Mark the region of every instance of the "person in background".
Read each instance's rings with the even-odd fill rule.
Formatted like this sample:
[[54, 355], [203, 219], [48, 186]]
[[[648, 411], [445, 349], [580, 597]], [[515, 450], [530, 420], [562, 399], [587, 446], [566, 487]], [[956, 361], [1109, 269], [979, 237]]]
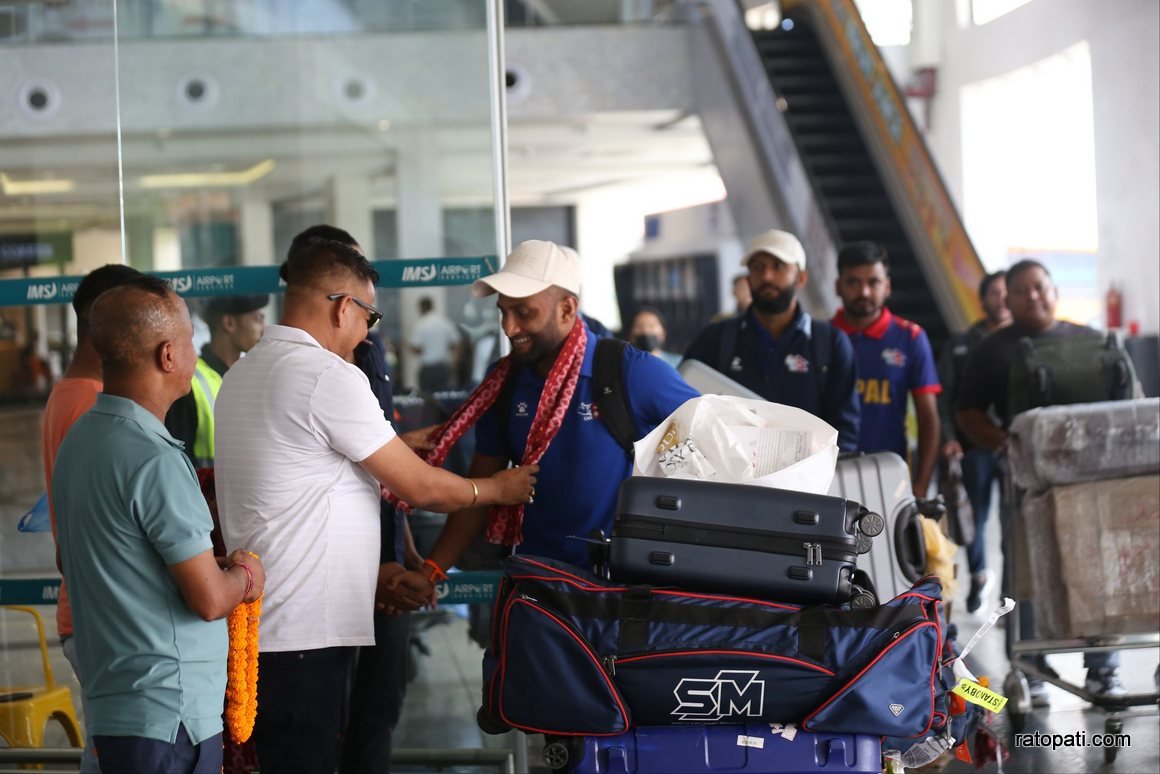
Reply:
[[745, 314], [752, 302], [752, 296], [747, 274], [743, 273], [735, 276], [732, 281], [731, 290], [736, 305], [732, 311], [722, 311], [712, 317], [710, 322], [717, 322], [734, 317], [739, 317]]
[[270, 303], [268, 294], [250, 295], [214, 297], [206, 302], [201, 315], [210, 331], [210, 340], [202, 348], [195, 371], [190, 392], [175, 401], [165, 419], [165, 424], [171, 435], [184, 443], [185, 452], [196, 468], [212, 468], [214, 464], [214, 404], [224, 373], [260, 340], [264, 330], [265, 319], [263, 309]]
[[434, 311], [432, 298], [422, 297], [418, 303], [420, 318], [413, 326], [410, 339], [410, 350], [419, 357], [418, 381], [420, 390], [430, 393], [450, 388], [452, 382], [453, 366], [460, 353], [461, 334], [457, 326], [444, 316]]
[[[72, 306], [76, 316], [76, 347], [73, 358], [61, 378], [53, 387], [45, 406], [42, 433], [42, 454], [53, 536], [56, 541], [56, 518], [52, 498], [53, 470], [57, 453], [65, 436], [74, 423], [93, 406], [103, 388], [103, 375], [100, 358], [93, 346], [90, 334], [90, 314], [93, 303], [104, 292], [141, 276], [140, 271], [121, 264], [108, 264], [92, 271], [81, 280], [73, 297]], [[56, 610], [57, 629], [64, 654], [80, 683], [83, 714], [86, 720], [89, 716], [73, 635], [73, 621], [68, 584], [62, 580]], [[91, 774], [101, 771], [92, 750], [91, 737], [86, 729], [86, 743], [79, 768], [83, 774]], [[58, 540], [56, 566], [61, 567]]]
[[812, 319], [797, 300], [797, 292], [805, 287], [809, 277], [804, 249], [796, 237], [786, 231], [768, 230], [751, 239], [742, 258], [754, 302], [743, 315], [712, 323], [699, 333], [685, 353], [685, 358], [699, 360], [770, 401], [800, 408], [822, 419], [838, 431], [837, 445], [843, 452], [853, 451], [858, 443], [860, 411], [856, 388], [857, 376], [854, 354], [848, 337], [828, 322]]
[[638, 308], [631, 321], [628, 330], [630, 343], [641, 351], [648, 352], [670, 364], [675, 368], [682, 361], [682, 356], [665, 350], [664, 346], [667, 336], [664, 318], [659, 310], [650, 306], [643, 306]]
[[977, 291], [985, 315], [966, 331], [955, 335], [947, 342], [938, 360], [939, 379], [944, 389], [938, 398], [943, 457], [961, 459], [962, 481], [970, 503], [975, 524], [974, 540], [967, 548], [970, 583], [967, 601], [967, 612], [975, 613], [982, 606], [992, 576], [987, 569], [984, 531], [991, 508], [993, 486], [999, 479], [1000, 467], [993, 451], [975, 445], [955, 422], [953, 413], [969, 353], [989, 334], [1010, 324], [1011, 316], [1006, 304], [1006, 271], [1000, 271], [985, 275]]
[[[1011, 418], [1008, 414], [1008, 379], [1023, 337], [1033, 340], [1072, 337], [1102, 337], [1097, 330], [1056, 319], [1058, 292], [1046, 267], [1036, 260], [1024, 259], [1007, 269], [1007, 305], [1013, 322], [987, 335], [969, 355], [958, 394], [956, 419], [960, 428], [981, 448], [1005, 457]], [[1085, 690], [1105, 698], [1125, 695], [1119, 673], [1119, 652], [1085, 652], [1084, 663], [1087, 668]], [[1004, 526], [1003, 554], [1004, 558], [1003, 596], [1013, 596], [1014, 579], [1006, 536], [1012, 517], [1011, 504], [1004, 502], [1000, 513]], [[1025, 638], [1034, 639], [1034, 618], [1029, 600], [1019, 604], [1020, 630]], [[1050, 700], [1044, 681], [1030, 678], [1031, 698], [1035, 706], [1049, 706]], [[1040, 670], [1052, 672], [1044, 657], [1040, 657]]]
[[162, 279], [141, 275], [103, 293], [91, 306], [90, 337], [102, 365], [103, 389], [92, 409], [75, 422], [58, 449], [52, 487], [63, 573], [72, 590], [76, 646], [86, 699], [86, 719], [102, 772], [220, 773], [222, 762], [222, 708], [225, 697], [228, 636], [224, 618], [239, 604], [256, 600], [264, 591], [263, 561], [245, 549], [236, 550], [220, 563], [213, 555], [210, 534], [213, 522], [193, 468], [162, 422], [173, 400], [189, 391], [197, 356], [192, 340], [193, 328], [187, 306]]
[[885, 304], [891, 293], [888, 256], [885, 249], [873, 242], [863, 241], [843, 245], [838, 252], [838, 274], [834, 289], [844, 305], [833, 318], [834, 325], [849, 336], [857, 359], [859, 396], [861, 403], [861, 425], [857, 448], [861, 452], [893, 451], [905, 459], [910, 458], [906, 432], [907, 395], [914, 400], [918, 424], [918, 447], [910, 465], [915, 497], [926, 497], [937, 459], [940, 435], [936, 396], [941, 392], [930, 343], [924, 330], [916, 324], [892, 314]]

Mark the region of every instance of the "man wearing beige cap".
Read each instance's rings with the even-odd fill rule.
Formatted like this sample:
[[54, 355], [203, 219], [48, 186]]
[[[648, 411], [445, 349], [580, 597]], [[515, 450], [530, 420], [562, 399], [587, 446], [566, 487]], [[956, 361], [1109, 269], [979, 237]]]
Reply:
[[[698, 395], [666, 362], [618, 341], [597, 338], [581, 320], [578, 311], [581, 272], [578, 255], [551, 242], [534, 240], [517, 245], [499, 272], [474, 282], [472, 292], [477, 298], [497, 294], [502, 330], [511, 343], [511, 354], [498, 363], [449, 424], [449, 432], [435, 440], [437, 450], [448, 446], [476, 421], [476, 450], [469, 475], [475, 477], [504, 469], [511, 463], [540, 465], [534, 500], [522, 508], [471, 508], [451, 514], [428, 559], [441, 569], [453, 564], [476, 535], [483, 531], [490, 542], [519, 547], [519, 551], [586, 566], [588, 545], [581, 539], [596, 529], [610, 531], [619, 484], [631, 474], [632, 459], [623, 442], [613, 435], [626, 428], [633, 441], [644, 436], [687, 400]], [[614, 400], [596, 396], [610, 362], [620, 370], [611, 388], [622, 396]], [[622, 423], [610, 415], [626, 408]]]
[[801, 308], [795, 295], [808, 281], [805, 251], [796, 237], [786, 231], [768, 230], [749, 241], [741, 263], [746, 267], [753, 302], [744, 314], [706, 326], [688, 348], [684, 358], [702, 361], [768, 400], [801, 408], [824, 420], [838, 430], [838, 445], [842, 451], [854, 451], [858, 441], [860, 413], [856, 387], [855, 357], [849, 338], [830, 324], [813, 318]]

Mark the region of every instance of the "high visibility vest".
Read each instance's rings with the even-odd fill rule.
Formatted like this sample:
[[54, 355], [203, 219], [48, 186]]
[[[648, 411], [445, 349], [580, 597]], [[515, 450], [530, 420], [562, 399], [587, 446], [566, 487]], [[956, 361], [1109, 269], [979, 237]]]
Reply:
[[196, 402], [197, 426], [193, 449], [194, 465], [198, 468], [213, 468], [215, 452], [214, 406], [218, 392], [222, 383], [222, 376], [199, 356], [192, 381], [192, 393]]

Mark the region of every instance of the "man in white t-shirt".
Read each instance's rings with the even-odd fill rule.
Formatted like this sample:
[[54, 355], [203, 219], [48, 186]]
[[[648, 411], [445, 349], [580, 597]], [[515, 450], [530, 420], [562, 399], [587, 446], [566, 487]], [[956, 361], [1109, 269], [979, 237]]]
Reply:
[[372, 393], [365, 374], [344, 360], [382, 315], [374, 308], [376, 271], [362, 254], [343, 243], [321, 240], [311, 244], [287, 261], [284, 313], [279, 325], [268, 326], [261, 342], [225, 375], [215, 406], [217, 499], [226, 547], [245, 546], [261, 555], [268, 577], [262, 611], [259, 668], [262, 707], [253, 732], [262, 771], [332, 772], [336, 769], [352, 654], [357, 646], [373, 644], [373, 611], [377, 594], [414, 609], [425, 603], [432, 589], [426, 576], [393, 563], [380, 566], [380, 482], [408, 503], [442, 513], [475, 504], [531, 502], [536, 466], [503, 471], [490, 478], [468, 480], [425, 464], [396, 435]]
[[458, 357], [461, 334], [459, 328], [447, 318], [435, 312], [432, 300], [427, 296], [419, 300], [420, 318], [412, 329], [410, 347], [412, 352], [419, 356], [418, 384], [421, 391], [430, 392], [447, 389], [452, 383], [453, 367]]

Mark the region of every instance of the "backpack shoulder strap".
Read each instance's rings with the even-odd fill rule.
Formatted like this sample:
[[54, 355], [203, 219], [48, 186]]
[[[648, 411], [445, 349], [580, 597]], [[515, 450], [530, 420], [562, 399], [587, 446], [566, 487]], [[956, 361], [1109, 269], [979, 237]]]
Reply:
[[743, 319], [742, 315], [737, 315], [721, 322], [721, 334], [719, 340], [718, 359], [715, 369], [724, 374], [728, 374], [736, 350]]
[[623, 356], [627, 343], [614, 337], [597, 339], [593, 365], [594, 398], [606, 427], [621, 447], [631, 455], [637, 431], [624, 385]]
[[818, 373], [819, 393], [824, 396], [828, 384], [829, 368], [832, 356], [833, 334], [833, 326], [820, 320], [811, 318], [811, 346], [813, 350], [813, 364]]

